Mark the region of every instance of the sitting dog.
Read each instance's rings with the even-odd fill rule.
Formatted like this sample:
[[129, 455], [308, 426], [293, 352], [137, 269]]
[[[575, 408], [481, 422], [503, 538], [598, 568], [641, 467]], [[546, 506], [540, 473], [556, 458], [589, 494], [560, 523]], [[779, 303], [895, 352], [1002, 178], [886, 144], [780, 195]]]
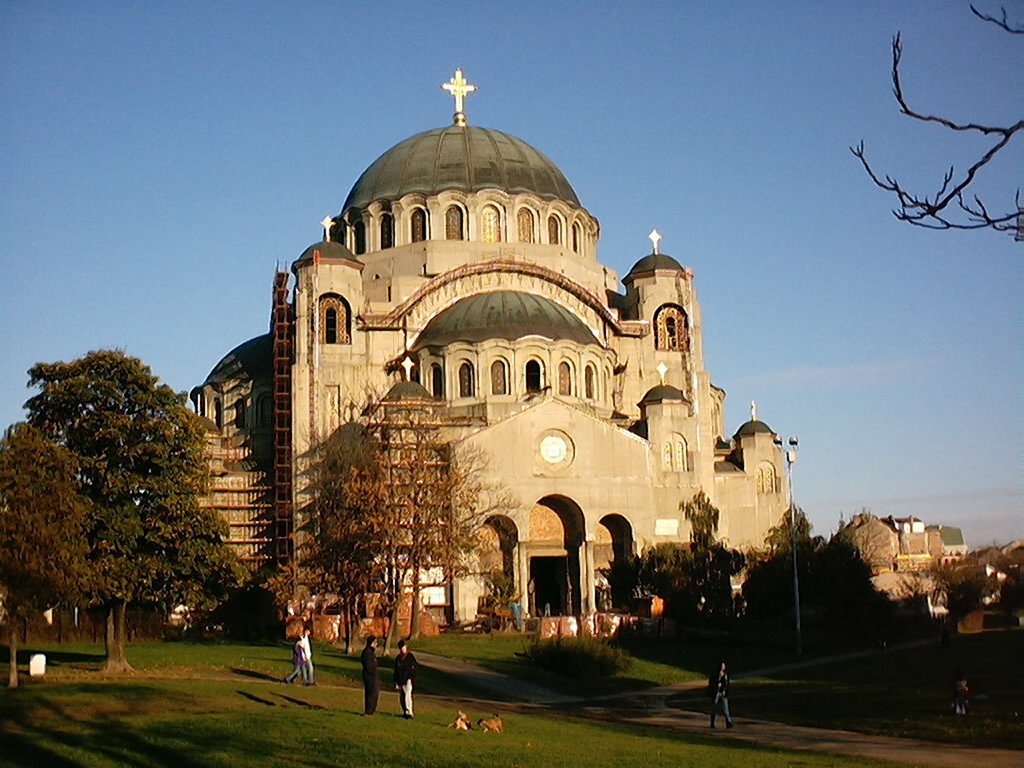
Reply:
[[467, 731], [472, 729], [472, 724], [467, 714], [461, 711], [458, 711], [458, 715], [456, 719], [451, 722], [448, 727], [457, 730], [465, 730]]
[[503, 733], [503, 723], [502, 719], [499, 715], [495, 714], [490, 718], [479, 719], [477, 725], [486, 732]]

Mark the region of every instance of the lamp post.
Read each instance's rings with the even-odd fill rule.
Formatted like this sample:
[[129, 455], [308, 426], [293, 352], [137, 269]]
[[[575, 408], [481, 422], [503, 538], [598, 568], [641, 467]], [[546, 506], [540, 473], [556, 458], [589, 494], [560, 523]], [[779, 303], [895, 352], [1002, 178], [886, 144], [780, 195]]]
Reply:
[[795, 648], [798, 655], [802, 655], [801, 618], [798, 570], [797, 549], [797, 509], [794, 501], [793, 466], [797, 462], [798, 448], [798, 438], [792, 435], [788, 441], [789, 448], [785, 453], [789, 490], [789, 504], [793, 569], [794, 610], [795, 632]]

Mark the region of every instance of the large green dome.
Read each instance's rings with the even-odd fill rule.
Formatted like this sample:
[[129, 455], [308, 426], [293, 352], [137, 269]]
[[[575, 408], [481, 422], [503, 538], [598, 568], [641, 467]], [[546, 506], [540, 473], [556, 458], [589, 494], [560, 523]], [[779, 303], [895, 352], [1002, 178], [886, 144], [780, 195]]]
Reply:
[[342, 208], [343, 213], [352, 208], [362, 209], [374, 201], [396, 200], [409, 193], [432, 195], [448, 189], [473, 192], [485, 189], [499, 189], [511, 194], [532, 193], [544, 199], [558, 199], [580, 207], [576, 193], [557, 166], [540, 151], [518, 138], [496, 130], [471, 126], [452, 125], [417, 134], [392, 147], [371, 164], [355, 183]]
[[414, 350], [428, 346], [443, 346], [457, 341], [476, 343], [491, 339], [515, 340], [526, 336], [535, 335], [554, 340], [569, 340], [586, 344], [597, 343], [597, 339], [586, 325], [570, 311], [550, 299], [538, 295], [515, 291], [496, 291], [475, 295], [461, 300], [441, 312], [430, 321], [416, 340]]

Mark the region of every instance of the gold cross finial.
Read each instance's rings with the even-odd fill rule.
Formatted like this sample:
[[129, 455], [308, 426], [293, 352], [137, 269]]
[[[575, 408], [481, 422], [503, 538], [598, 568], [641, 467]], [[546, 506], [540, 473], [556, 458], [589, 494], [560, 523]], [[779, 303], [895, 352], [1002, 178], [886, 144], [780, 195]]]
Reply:
[[320, 223], [324, 231], [323, 238], [324, 242], [331, 242], [331, 228], [334, 223], [330, 216], [326, 216]]
[[456, 68], [454, 76], [449, 82], [441, 85], [442, 89], [447, 91], [455, 98], [455, 103], [454, 124], [458, 126], [465, 126], [467, 121], [464, 111], [464, 102], [465, 96], [478, 90], [478, 86], [468, 83], [464, 78], [462, 68]]

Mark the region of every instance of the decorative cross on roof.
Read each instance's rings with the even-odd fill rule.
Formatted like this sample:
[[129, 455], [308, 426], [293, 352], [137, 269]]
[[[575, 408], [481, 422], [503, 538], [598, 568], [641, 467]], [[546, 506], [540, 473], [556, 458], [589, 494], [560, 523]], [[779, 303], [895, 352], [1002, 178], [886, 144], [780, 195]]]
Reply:
[[651, 233], [648, 236], [652, 243], [652, 254], [659, 254], [659, 243], [662, 238], [660, 234], [656, 229], [652, 229]]
[[750, 421], [758, 421], [757, 410], [757, 406], [756, 401], [751, 401], [750, 409], [751, 417]]
[[409, 356], [407, 356], [401, 361], [401, 366], [404, 370], [405, 374], [405, 381], [411, 381], [411, 373], [415, 365], [415, 364]]
[[454, 76], [449, 82], [441, 85], [442, 89], [447, 91], [455, 98], [455, 112], [453, 117], [455, 126], [465, 126], [467, 121], [464, 109], [464, 102], [465, 96], [478, 90], [477, 86], [469, 83], [464, 78], [462, 68], [456, 68]]
[[331, 228], [333, 224], [333, 220], [330, 216], [326, 216], [320, 223], [324, 230], [323, 238], [324, 242], [331, 242]]
[[664, 386], [666, 375], [669, 369], [663, 360], [659, 364], [656, 369], [659, 374], [660, 378], [660, 383]]

